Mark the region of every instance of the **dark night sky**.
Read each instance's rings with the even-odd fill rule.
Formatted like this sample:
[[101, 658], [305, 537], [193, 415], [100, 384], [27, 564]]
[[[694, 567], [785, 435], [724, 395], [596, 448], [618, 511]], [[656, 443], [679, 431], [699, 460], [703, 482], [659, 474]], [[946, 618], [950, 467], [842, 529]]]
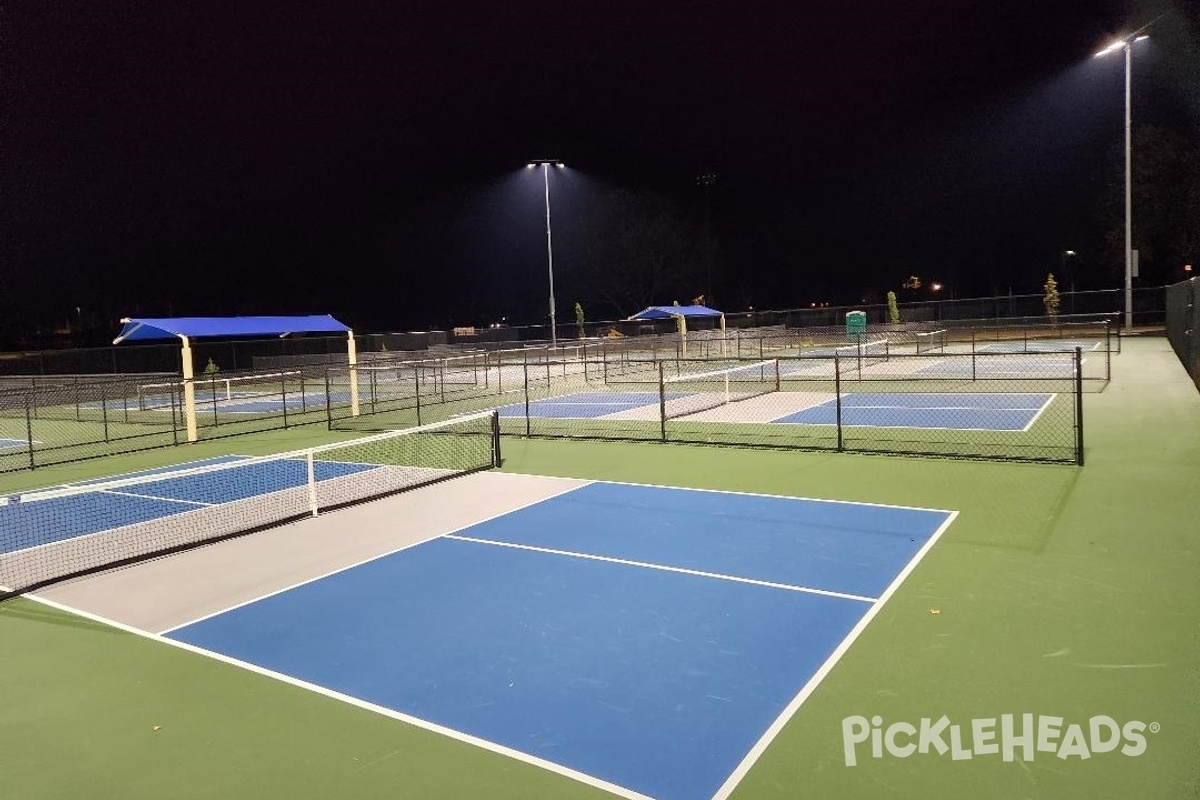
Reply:
[[[545, 275], [540, 188], [521, 167], [531, 156], [559, 156], [573, 169], [564, 194], [604, 184], [663, 192], [693, 213], [700, 206], [695, 174], [716, 172], [710, 207], [728, 284], [722, 306], [795, 307], [815, 300], [854, 301], [866, 290], [891, 288], [909, 272], [939, 277], [967, 292], [1034, 291], [1062, 250], [1100, 247], [1091, 199], [1102, 186], [1105, 155], [1121, 141], [1121, 60], [1089, 58], [1112, 34], [1155, 17], [1163, 4], [1128, 0], [838, 2], [818, 5], [733, 3], [288, 4], [65, 3], [49, 0], [7, 18], [2, 292], [0, 306], [7, 332], [65, 320], [79, 306], [107, 334], [122, 315], [332, 312], [362, 331], [486, 323], [501, 314], [532, 324], [544, 315]], [[1134, 78], [1148, 74], [1141, 114], [1174, 113], [1186, 106], [1162, 75], [1175, 56], [1157, 49], [1138, 59]], [[567, 269], [559, 293], [560, 310], [574, 302]], [[566, 198], [554, 224], [569, 226], [571, 202]]]

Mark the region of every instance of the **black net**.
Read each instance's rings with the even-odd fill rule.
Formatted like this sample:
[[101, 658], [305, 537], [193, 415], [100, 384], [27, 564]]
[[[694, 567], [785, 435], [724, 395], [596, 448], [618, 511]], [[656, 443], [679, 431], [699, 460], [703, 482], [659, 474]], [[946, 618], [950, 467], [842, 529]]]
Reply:
[[31, 492], [0, 498], [0, 596], [25, 591], [56, 581], [246, 533], [498, 465], [500, 456], [495, 413], [483, 413], [432, 425], [271, 456], [228, 460], [201, 466]]

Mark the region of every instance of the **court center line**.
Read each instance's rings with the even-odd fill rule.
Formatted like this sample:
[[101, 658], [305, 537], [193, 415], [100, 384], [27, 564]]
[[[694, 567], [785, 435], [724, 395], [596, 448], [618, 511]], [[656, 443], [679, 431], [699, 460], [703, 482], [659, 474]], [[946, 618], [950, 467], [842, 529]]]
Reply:
[[182, 499], [130, 492], [115, 490], [101, 490], [97, 493], [132, 497], [142, 499], [170, 502], [205, 507], [217, 505], [212, 503]]
[[870, 603], [875, 603], [877, 598], [795, 585], [765, 581], [724, 574], [598, 555], [473, 537], [456, 534], [450, 534], [442, 538], [495, 546], [604, 562], [729, 581], [764, 587]]
[[[236, 603], [160, 631], [158, 635], [166, 636], [181, 629], [269, 598], [326, 578], [396, 554], [423, 544], [453, 535], [455, 531], [463, 530], [525, 509], [572, 492], [595, 482], [585, 479], [571, 479], [583, 482], [544, 497], [538, 498], [510, 509], [500, 511], [486, 518], [468, 523], [447, 533], [438, 533], [379, 554], [371, 555], [349, 564], [331, 569], [327, 571]], [[306, 519], [288, 524], [304, 524]]]

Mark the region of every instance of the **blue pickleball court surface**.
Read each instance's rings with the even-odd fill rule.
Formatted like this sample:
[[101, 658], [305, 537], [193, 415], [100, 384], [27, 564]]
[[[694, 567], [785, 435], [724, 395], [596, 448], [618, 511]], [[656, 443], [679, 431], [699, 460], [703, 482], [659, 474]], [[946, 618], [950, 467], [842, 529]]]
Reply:
[[[1053, 394], [1029, 393], [996, 393], [986, 394], [946, 393], [854, 393], [843, 396], [841, 413], [843, 426], [1002, 431], [1026, 431], [1053, 399]], [[833, 399], [773, 420], [777, 424], [837, 425], [837, 402]]]
[[1024, 352], [1039, 353], [1061, 352], [1070, 353], [1079, 347], [1084, 353], [1099, 349], [1102, 342], [1095, 340], [1045, 339], [1032, 339], [1027, 341], [1019, 340], [989, 342], [985, 344], [978, 344], [976, 348], [977, 352], [998, 353], [1020, 353]]
[[[531, 401], [528, 407], [528, 416], [536, 418], [596, 418], [615, 413], [645, 407], [657, 407], [660, 402], [659, 392], [581, 392], [550, 398]], [[502, 406], [497, 409], [501, 417], [526, 417], [526, 406], [524, 402]], [[687, 396], [682, 393], [667, 393], [666, 399], [670, 400]]]
[[722, 786], [755, 744], [952, 516], [951, 512], [596, 483], [171, 631], [168, 637], [379, 706], [421, 723], [439, 726], [559, 765], [572, 773], [664, 800], [707, 800]]

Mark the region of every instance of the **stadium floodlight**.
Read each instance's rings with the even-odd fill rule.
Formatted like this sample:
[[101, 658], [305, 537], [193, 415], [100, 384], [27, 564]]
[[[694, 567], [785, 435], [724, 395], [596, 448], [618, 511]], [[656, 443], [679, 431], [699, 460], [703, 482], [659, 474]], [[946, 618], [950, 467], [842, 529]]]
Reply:
[[1149, 37], [1142, 33], [1149, 25], [1134, 33], [1113, 42], [1093, 55], [1096, 59], [1118, 51], [1124, 51], [1125, 76], [1124, 139], [1125, 179], [1124, 197], [1125, 211], [1125, 263], [1124, 282], [1125, 330], [1130, 331], [1132, 327], [1132, 283], [1133, 261], [1132, 233], [1131, 144], [1131, 78], [1132, 70], [1131, 45]]
[[527, 165], [528, 170], [541, 166], [543, 175], [545, 198], [546, 231], [549, 285], [549, 309], [552, 347], [557, 345], [556, 330], [556, 308], [554, 284], [550, 200], [548, 175], [550, 166], [560, 169], [564, 167], [564, 163], [556, 159], [533, 159]]

